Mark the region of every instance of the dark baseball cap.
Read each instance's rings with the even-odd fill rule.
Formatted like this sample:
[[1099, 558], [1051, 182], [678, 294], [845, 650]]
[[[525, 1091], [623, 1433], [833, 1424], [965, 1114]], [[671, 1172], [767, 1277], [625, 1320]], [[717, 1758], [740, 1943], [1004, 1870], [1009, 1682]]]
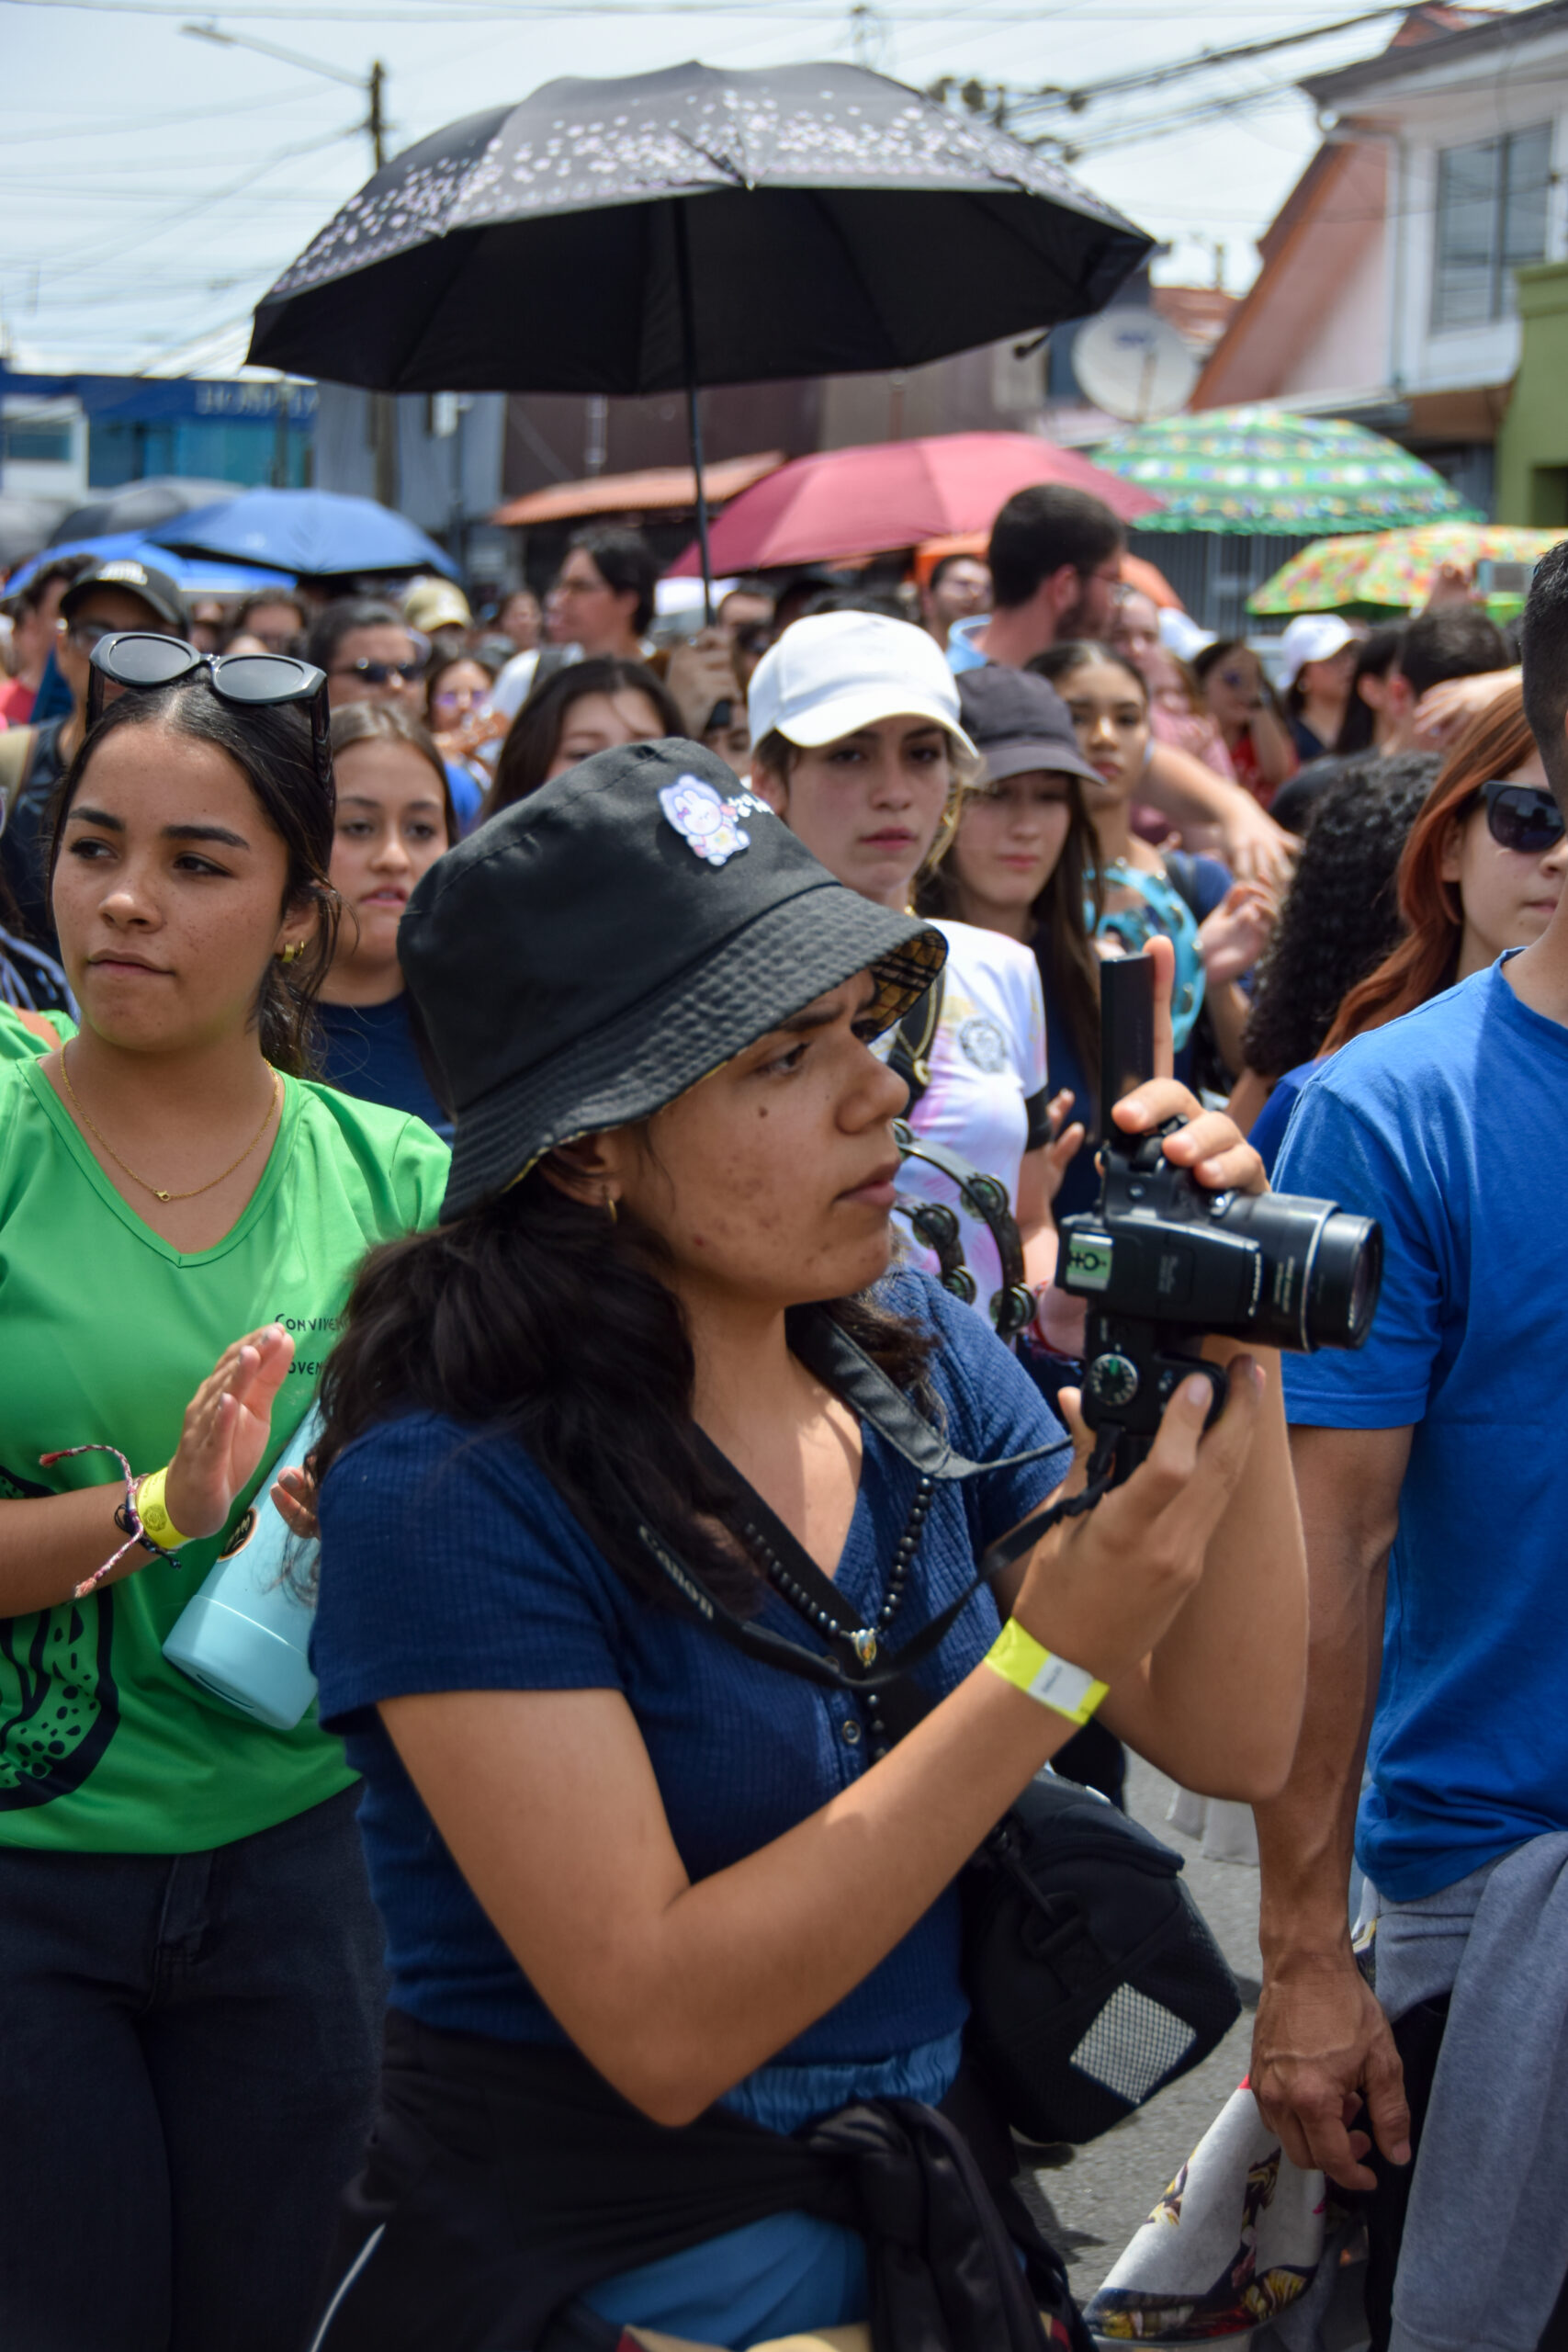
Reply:
[[983, 757], [986, 782], [998, 783], [1017, 775], [1037, 771], [1071, 774], [1096, 783], [1100, 779], [1080, 748], [1066, 705], [1053, 684], [1034, 673], [990, 663], [964, 672], [957, 678], [964, 728]]
[[504, 809], [440, 859], [417, 884], [399, 928], [399, 960], [447, 1081], [456, 1117], [454, 1154], [442, 1215], [447, 1221], [515, 1182], [550, 1148], [583, 1136], [648, 1117], [826, 992], [869, 967], [879, 985], [872, 1018], [888, 1028], [927, 990], [947, 953], [938, 931], [847, 889], [721, 761], [691, 741], [667, 738], [603, 752]]
[[166, 573], [134, 558], [120, 557], [95, 563], [73, 582], [61, 601], [60, 612], [68, 622], [95, 586], [102, 585], [120, 589], [141, 599], [171, 632], [183, 637], [188, 626], [183, 598], [174, 580]]

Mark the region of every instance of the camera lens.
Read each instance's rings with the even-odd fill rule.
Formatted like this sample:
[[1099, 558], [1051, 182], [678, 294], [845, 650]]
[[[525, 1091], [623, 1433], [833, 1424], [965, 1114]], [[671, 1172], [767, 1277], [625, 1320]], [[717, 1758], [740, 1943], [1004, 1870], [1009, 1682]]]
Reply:
[[1313, 1260], [1306, 1311], [1306, 1332], [1310, 1346], [1359, 1347], [1368, 1336], [1380, 1293], [1382, 1270], [1382, 1229], [1374, 1220], [1337, 1211], [1324, 1221]]

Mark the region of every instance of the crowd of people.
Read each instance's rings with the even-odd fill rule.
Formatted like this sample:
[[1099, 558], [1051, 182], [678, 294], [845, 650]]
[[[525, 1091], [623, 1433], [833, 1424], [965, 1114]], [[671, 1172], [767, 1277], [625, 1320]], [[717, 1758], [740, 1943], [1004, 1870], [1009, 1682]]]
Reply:
[[[1010, 498], [988, 535], [895, 594], [840, 574], [737, 582], [700, 628], [661, 625], [653, 553], [628, 527], [577, 533], [547, 596], [517, 589], [480, 619], [451, 582], [263, 593], [207, 611], [138, 560], [44, 562], [13, 603], [0, 766], [0, 2081], [28, 2151], [0, 2207], [0, 2335], [19, 2352], [615, 2352], [625, 2327], [736, 2348], [829, 2328], [878, 2352], [1089, 2344], [1064, 2267], [1012, 2185], [1022, 2158], [968, 2057], [960, 1871], [1043, 1766], [1119, 1800], [1129, 1746], [1196, 1793], [1255, 1809], [1265, 1960], [1250, 2083], [1287, 2162], [1364, 2199], [1374, 2346], [1565, 2342], [1568, 1762], [1553, 1693], [1568, 1626], [1552, 1485], [1554, 1261], [1536, 1242], [1560, 1150], [1568, 995], [1568, 542], [1540, 564], [1516, 643], [1451, 588], [1397, 631], [1305, 616], [1276, 649], [1204, 635], [1126, 577], [1123, 528], [1093, 497], [1050, 486]], [[1184, 1382], [1145, 1462], [1087, 1509], [1082, 1305], [1058, 1285], [1059, 1219], [1096, 1204], [1103, 1145], [1142, 1135], [1202, 1190], [1332, 1199], [1382, 1226], [1382, 1296], [1365, 1346], [1295, 1356], [1212, 1340], [1230, 1396]], [[166, 1648], [188, 1600], [272, 1511], [284, 1521], [320, 1699], [283, 1729], [194, 1680]], [[1156, 1072], [1118, 1102], [1101, 1099], [1100, 991], [1107, 961], [1146, 952], [1157, 974]]]

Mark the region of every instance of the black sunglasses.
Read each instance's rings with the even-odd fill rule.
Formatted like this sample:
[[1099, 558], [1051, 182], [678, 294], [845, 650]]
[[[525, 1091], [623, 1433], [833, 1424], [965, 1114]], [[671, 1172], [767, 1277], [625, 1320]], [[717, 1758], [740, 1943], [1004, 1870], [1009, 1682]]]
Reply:
[[295, 657], [274, 653], [211, 655], [177, 638], [144, 632], [122, 632], [104, 638], [91, 651], [87, 724], [95, 726], [103, 710], [105, 680], [129, 690], [150, 690], [170, 685], [203, 672], [218, 699], [241, 709], [309, 704], [317, 780], [330, 792], [333, 786], [330, 741], [330, 715], [326, 674], [319, 668]]
[[395, 678], [412, 685], [423, 674], [424, 663], [421, 659], [395, 664], [367, 659], [361, 659], [354, 662], [337, 665], [332, 674], [338, 676], [354, 676], [372, 685], [386, 685]]
[[1553, 847], [1564, 835], [1564, 818], [1551, 794], [1541, 787], [1493, 779], [1483, 786], [1482, 794], [1490, 836], [1499, 846], [1517, 853], [1540, 855]]

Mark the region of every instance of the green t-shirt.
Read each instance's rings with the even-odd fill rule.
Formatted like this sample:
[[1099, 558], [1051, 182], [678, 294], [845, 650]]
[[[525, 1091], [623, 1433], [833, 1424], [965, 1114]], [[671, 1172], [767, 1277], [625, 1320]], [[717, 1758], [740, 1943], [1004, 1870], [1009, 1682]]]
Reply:
[[[11, 1006], [0, 1003], [0, 1065], [10, 1061], [41, 1057], [53, 1048], [28, 1027]], [[75, 1025], [65, 1012], [55, 1011], [42, 1016], [57, 1032], [56, 1042], [66, 1042], [75, 1034]]]
[[[34, 1057], [0, 1061], [0, 1495], [37, 1495], [102, 1483], [118, 1475], [111, 1457], [91, 1453], [41, 1468], [40, 1453], [88, 1441], [112, 1442], [140, 1472], [165, 1464], [175, 1449], [186, 1404], [227, 1345], [247, 1331], [277, 1320], [295, 1337], [296, 1355], [274, 1408], [268, 1464], [281, 1453], [309, 1408], [356, 1266], [368, 1246], [434, 1221], [446, 1182], [448, 1150], [420, 1121], [307, 1082], [287, 1080], [278, 1135], [257, 1190], [235, 1226], [214, 1249], [182, 1256], [144, 1224], [107, 1182]], [[290, 1819], [351, 1784], [340, 1743], [310, 1714], [288, 1734], [254, 1724], [164, 1660], [161, 1645], [267, 1474], [264, 1469], [217, 1536], [185, 1546], [178, 1569], [161, 1560], [83, 1601], [0, 1621], [0, 1844], [69, 1850], [173, 1853], [209, 1849]]]

